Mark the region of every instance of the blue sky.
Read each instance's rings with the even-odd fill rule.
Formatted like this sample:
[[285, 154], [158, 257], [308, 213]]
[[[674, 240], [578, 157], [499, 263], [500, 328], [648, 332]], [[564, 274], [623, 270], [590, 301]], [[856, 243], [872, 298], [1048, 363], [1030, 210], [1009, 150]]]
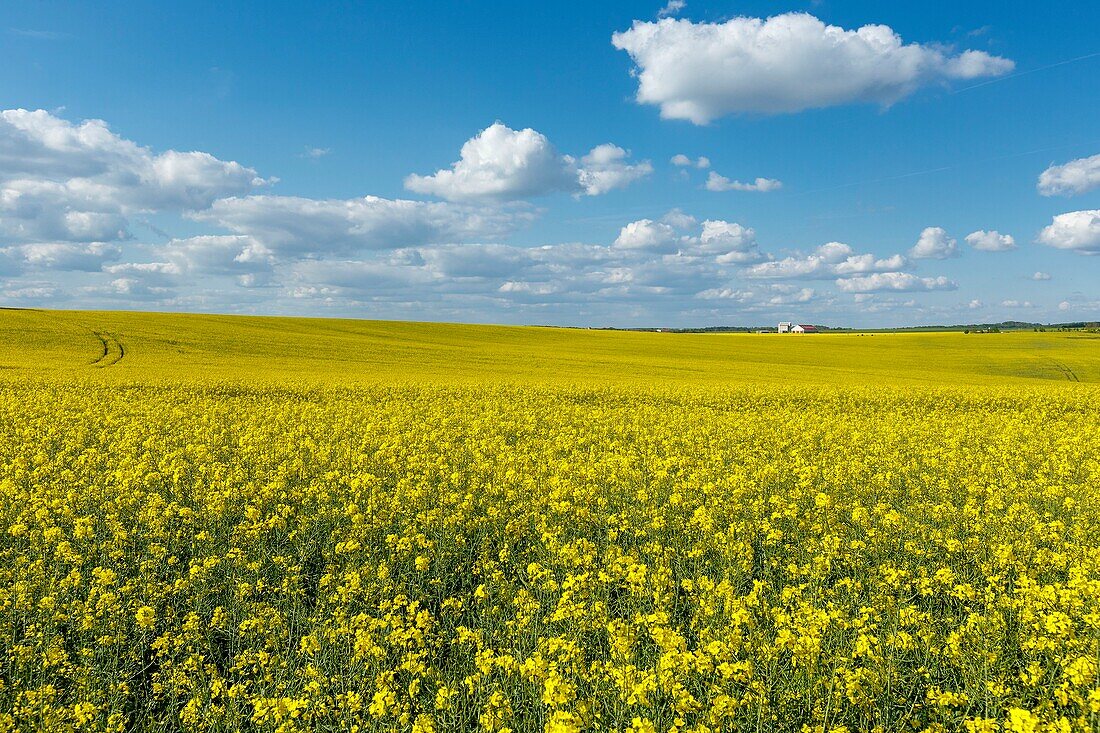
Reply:
[[733, 3], [690, 0], [685, 4], [467, 3], [329, 4], [322, 9], [291, 3], [6, 3], [0, 12], [0, 247], [0, 305], [206, 311], [573, 325], [753, 325], [783, 319], [858, 326], [1003, 320], [1100, 319], [1100, 156], [1100, 7], [1090, 3]]

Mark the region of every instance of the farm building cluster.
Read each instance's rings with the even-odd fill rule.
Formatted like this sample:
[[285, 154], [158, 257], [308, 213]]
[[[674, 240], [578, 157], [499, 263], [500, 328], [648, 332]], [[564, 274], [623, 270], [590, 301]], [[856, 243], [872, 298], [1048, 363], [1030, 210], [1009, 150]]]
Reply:
[[791, 322], [779, 322], [777, 332], [780, 333], [797, 333], [801, 334], [808, 333], [817, 333], [818, 329], [816, 326], [808, 324], [798, 324]]

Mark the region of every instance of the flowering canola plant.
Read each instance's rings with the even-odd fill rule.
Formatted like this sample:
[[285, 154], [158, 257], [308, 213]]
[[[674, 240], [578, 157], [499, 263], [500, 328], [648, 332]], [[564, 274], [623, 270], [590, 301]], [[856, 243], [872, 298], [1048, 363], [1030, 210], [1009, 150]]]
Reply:
[[113, 383], [22, 378], [0, 384], [0, 731], [641, 731], [1095, 731], [1100, 723], [1100, 393], [1088, 384], [984, 387], [693, 385], [383, 383], [366, 385], [201, 382]]

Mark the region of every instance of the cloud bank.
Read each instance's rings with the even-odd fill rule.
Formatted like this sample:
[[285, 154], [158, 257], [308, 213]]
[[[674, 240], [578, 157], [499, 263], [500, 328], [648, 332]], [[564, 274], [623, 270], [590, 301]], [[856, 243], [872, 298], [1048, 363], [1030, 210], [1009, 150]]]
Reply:
[[207, 153], [170, 150], [157, 154], [112, 132], [102, 120], [86, 120], [76, 125], [42, 110], [0, 110], [0, 236], [23, 242], [106, 242], [130, 239], [130, 217], [137, 213], [163, 211], [178, 212], [205, 208], [218, 198], [245, 193], [270, 184], [252, 169], [233, 161], [223, 161]]

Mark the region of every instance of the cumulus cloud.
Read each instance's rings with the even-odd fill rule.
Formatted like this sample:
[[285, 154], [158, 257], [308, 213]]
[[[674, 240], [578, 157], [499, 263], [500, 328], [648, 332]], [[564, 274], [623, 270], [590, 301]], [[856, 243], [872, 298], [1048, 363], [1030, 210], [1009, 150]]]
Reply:
[[596, 147], [581, 159], [581, 164], [577, 172], [577, 176], [580, 187], [586, 195], [593, 196], [600, 195], [619, 188], [623, 188], [633, 182], [649, 175], [652, 171], [652, 165], [647, 161], [634, 164], [628, 162], [629, 152], [613, 144], [604, 144]]
[[113, 133], [102, 120], [85, 120], [77, 125], [43, 110], [0, 110], [0, 233], [13, 240], [25, 242], [108, 242], [129, 239], [128, 217], [138, 212], [181, 211], [205, 208], [219, 197], [245, 193], [269, 183], [251, 168], [198, 151], [184, 152], [169, 150], [159, 154]]
[[96, 295], [119, 298], [129, 300], [159, 300], [173, 295], [173, 288], [152, 284], [144, 278], [132, 277], [120, 277], [111, 280], [106, 286], [90, 286], [87, 291]]
[[144, 279], [149, 282], [154, 281], [161, 285], [171, 285], [177, 283], [180, 276], [184, 274], [184, 269], [174, 262], [128, 262], [103, 266], [103, 272], [121, 277]]
[[452, 200], [490, 199], [516, 199], [564, 190], [574, 190], [576, 186], [576, 172], [544, 135], [530, 128], [516, 131], [497, 121], [462, 145], [459, 160], [446, 169], [427, 176], [412, 174], [405, 179], [405, 187], [409, 190]]
[[612, 246], [622, 249], [648, 250], [655, 251], [675, 251], [680, 243], [680, 238], [673, 227], [667, 223], [655, 222], [649, 219], [643, 219], [625, 224]]
[[659, 221], [644, 219], [627, 223], [611, 246], [616, 249], [668, 254], [677, 253], [684, 261], [706, 259], [720, 265], [757, 263], [767, 257], [759, 249], [754, 230], [738, 223], [721, 220], [707, 220], [702, 222], [699, 234], [680, 234], [683, 230], [696, 227], [696, 220], [675, 209]]
[[735, 190], [741, 191], [767, 192], [777, 190], [783, 186], [780, 180], [758, 177], [751, 184], [729, 179], [711, 170], [704, 187], [709, 191], [720, 192]]
[[1058, 306], [1059, 311], [1076, 311], [1085, 314], [1090, 318], [1100, 309], [1100, 300], [1091, 299], [1081, 294], [1076, 294], [1069, 298], [1060, 302]]
[[123, 262], [104, 266], [102, 271], [116, 277], [100, 294], [148, 298], [173, 296], [176, 288], [209, 276], [232, 276], [239, 286], [254, 287], [270, 283], [278, 260], [262, 243], [250, 237], [234, 235], [201, 235], [193, 237], [172, 240], [152, 250], [156, 260], [148, 262]]
[[1052, 165], [1040, 174], [1037, 185], [1039, 193], [1046, 196], [1079, 194], [1100, 186], [1100, 154], [1085, 158], [1077, 159], [1061, 165]]
[[649, 161], [630, 163], [628, 151], [612, 144], [598, 145], [578, 161], [570, 156], [560, 154], [545, 135], [530, 128], [516, 131], [497, 121], [466, 142], [461, 148], [460, 159], [449, 168], [426, 176], [414, 174], [407, 176], [404, 183], [408, 190], [458, 202], [481, 201], [512, 201], [559, 192], [582, 193], [593, 197], [624, 186], [653, 172]]
[[716, 255], [716, 261], [720, 264], [751, 264], [768, 258], [759, 249], [754, 229], [742, 225], [738, 223], [721, 220], [705, 220], [702, 225], [702, 231], [699, 237], [698, 252]]
[[806, 257], [788, 257], [747, 267], [743, 274], [746, 278], [761, 279], [830, 279], [842, 276], [866, 273], [889, 272], [898, 270], [907, 264], [906, 258], [900, 254], [878, 259], [872, 254], [856, 254], [848, 244], [837, 242], [829, 242], [819, 247]]
[[16, 301], [39, 302], [49, 301], [54, 302], [60, 299], [64, 299], [66, 295], [58, 285], [47, 283], [41, 283], [13, 285], [9, 282], [0, 292], [4, 298]]
[[751, 288], [745, 289], [726, 287], [712, 288], [698, 293], [696, 297], [705, 300], [711, 300], [734, 301], [740, 304], [755, 306], [776, 306], [794, 304], [803, 304], [815, 300], [818, 296], [817, 291], [812, 288], [791, 286], [787, 284], [758, 284]]
[[333, 288], [357, 291], [372, 291], [379, 294], [392, 293], [413, 286], [424, 286], [430, 283], [432, 277], [430, 272], [422, 267], [409, 266], [401, 263], [387, 260], [377, 261], [319, 261], [313, 260], [296, 263], [291, 270], [290, 277], [298, 285], [292, 286], [296, 297], [311, 297], [319, 294], [328, 296], [338, 295], [340, 291]]
[[1039, 232], [1038, 241], [1045, 245], [1061, 249], [1073, 250], [1086, 254], [1100, 254], [1100, 210], [1083, 210], [1064, 213], [1053, 217], [1052, 223]]
[[695, 23], [688, 20], [667, 18], [654, 22], [635, 21], [629, 30], [612, 34], [612, 45], [628, 53], [636, 66], [638, 103], [659, 105], [663, 118], [689, 120], [696, 124], [704, 124], [730, 113], [786, 113], [850, 103], [871, 103], [888, 106], [930, 84], [1001, 75], [1014, 69], [1013, 61], [971, 49], [955, 55], [938, 45], [906, 43], [887, 25], [866, 25], [854, 31], [826, 24], [806, 13], [788, 13], [765, 19], [740, 17], [721, 23]]
[[122, 250], [116, 245], [102, 242], [80, 243], [37, 243], [8, 247], [5, 252], [16, 261], [36, 269], [93, 272], [101, 270], [105, 263], [118, 259]]
[[922, 278], [909, 273], [897, 272], [885, 272], [859, 277], [843, 278], [836, 281], [837, 287], [842, 291], [850, 293], [868, 293], [884, 291], [905, 292], [945, 290], [957, 290], [957, 284], [945, 277]]
[[298, 197], [259, 195], [219, 199], [207, 210], [191, 214], [193, 219], [217, 224], [233, 232], [253, 238], [275, 253], [300, 257], [324, 255], [345, 255], [362, 250], [386, 250], [431, 243], [458, 242], [501, 236], [531, 218], [531, 212], [477, 208], [453, 204], [387, 199], [373, 196], [351, 199], [313, 199]]
[[[406, 297], [412, 287], [419, 299], [488, 304], [495, 308], [612, 307], [617, 304], [667, 313], [695, 299], [697, 293], [718, 288], [738, 271], [743, 262], [755, 262], [765, 257], [759, 250], [753, 230], [734, 222], [710, 219], [698, 224], [694, 218], [675, 210], [660, 219], [644, 219], [626, 224], [614, 241], [606, 245], [566, 243], [527, 247], [496, 243], [430, 244], [391, 251], [364, 254], [364, 259], [299, 260], [281, 269], [293, 298], [329, 303], [357, 298], [375, 302]], [[754, 288], [762, 300], [796, 297], [793, 285], [767, 283]]]
[[202, 235], [194, 237], [175, 239], [157, 249], [156, 254], [168, 262], [134, 265], [127, 271], [134, 275], [156, 276], [188, 274], [193, 275], [234, 275], [250, 285], [268, 277], [278, 262], [276, 254], [257, 238], [246, 235]]
[[694, 167], [702, 169], [710, 168], [711, 163], [710, 159], [705, 156], [700, 156], [694, 160], [683, 154], [676, 154], [669, 160], [674, 166], [681, 167]]
[[965, 237], [965, 241], [975, 249], [983, 251], [995, 252], [1008, 251], [1016, 249], [1016, 244], [1014, 238], [1010, 235], [1002, 234], [994, 230], [990, 231], [979, 230], [969, 234]]
[[694, 217], [685, 213], [681, 210], [677, 208], [671, 210], [662, 217], [661, 221], [674, 227], [681, 230], [694, 227], [697, 221]]
[[[422, 248], [417, 253], [426, 268], [441, 278], [491, 278], [498, 279], [512, 277], [530, 266], [537, 261], [537, 254], [528, 249], [509, 245], [491, 243], [473, 246], [465, 245], [450, 245]], [[416, 264], [417, 258], [405, 258], [401, 264]]]
[[959, 254], [956, 240], [948, 235], [944, 229], [939, 227], [927, 227], [922, 232], [917, 242], [910, 250], [910, 256], [916, 259], [945, 259], [955, 257]]
[[1048, 273], [1041, 271], [1037, 271], [1032, 274], [1030, 279], [1037, 281], [1048, 281], [1052, 279], [1052, 276]]

